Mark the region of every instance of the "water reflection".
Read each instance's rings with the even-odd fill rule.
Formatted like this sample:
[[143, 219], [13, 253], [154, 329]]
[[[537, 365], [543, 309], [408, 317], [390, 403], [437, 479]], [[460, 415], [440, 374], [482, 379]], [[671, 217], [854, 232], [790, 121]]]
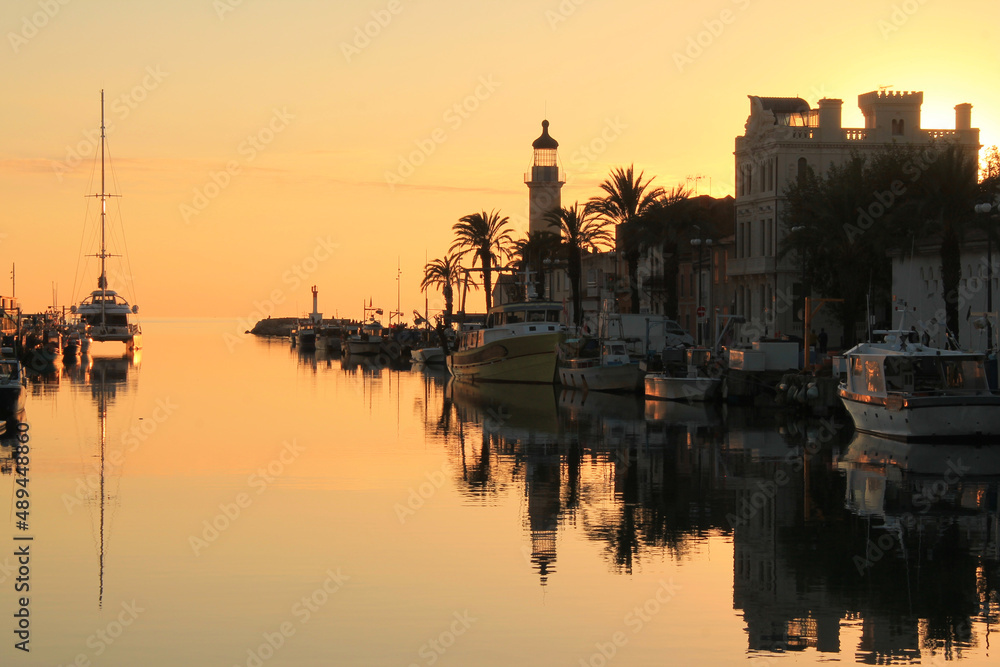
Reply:
[[[871, 599], [874, 610], [865, 619], [864, 640], [857, 654], [867, 662], [890, 659], [913, 659], [928, 647], [946, 656], [960, 656], [965, 649], [989, 642], [989, 628], [1000, 620], [998, 601], [998, 528], [998, 490], [1000, 486], [1000, 451], [994, 446], [904, 443], [859, 433], [850, 444], [840, 466], [846, 478], [845, 505], [865, 526], [865, 541], [852, 558], [859, 575], [875, 592]], [[976, 625], [988, 628], [984, 637], [973, 631]]]
[[109, 520], [119, 507], [120, 499], [116, 488], [120, 482], [123, 453], [118, 448], [108, 453], [109, 409], [121, 393], [134, 389], [138, 381], [141, 351], [119, 357], [91, 357], [83, 354], [79, 363], [64, 367], [64, 374], [83, 391], [89, 390], [96, 413], [99, 427], [97, 441], [93, 444], [96, 460], [95, 469], [86, 471], [82, 478], [89, 491], [86, 497], [88, 506], [97, 513], [92, 518], [98, 561], [98, 607], [103, 608], [107, 543], [110, 535]]
[[903, 444], [852, 433], [849, 423], [834, 420], [790, 421], [780, 413], [761, 414], [727, 406], [689, 405], [630, 397], [556, 390], [537, 385], [475, 385], [450, 381], [439, 414], [425, 421], [428, 429], [446, 435], [460, 466], [460, 486], [470, 495], [486, 501], [511, 487], [521, 490], [527, 556], [542, 586], [556, 576], [561, 530], [574, 529], [600, 544], [611, 569], [629, 575], [644, 559], [689, 559], [710, 536], [725, 535], [733, 541], [733, 607], [743, 615], [750, 653], [807, 650], [836, 654], [849, 636], [859, 661], [873, 664], [918, 660], [922, 654], [959, 657], [966, 648], [988, 644], [991, 626], [998, 621], [998, 483], [1000, 479], [1000, 448]]

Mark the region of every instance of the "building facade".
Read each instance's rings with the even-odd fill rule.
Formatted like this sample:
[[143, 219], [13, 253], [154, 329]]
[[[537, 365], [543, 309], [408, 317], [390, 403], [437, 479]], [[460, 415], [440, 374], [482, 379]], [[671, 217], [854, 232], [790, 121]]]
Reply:
[[[802, 316], [804, 291], [801, 259], [791, 252], [778, 259], [787, 230], [782, 222], [785, 189], [810, 167], [816, 174], [824, 174], [830, 165], [842, 163], [855, 153], [868, 154], [895, 144], [928, 145], [935, 141], [957, 142], [979, 151], [979, 130], [971, 127], [971, 104], [957, 104], [955, 129], [923, 129], [920, 120], [923, 92], [877, 91], [858, 95], [858, 105], [866, 119], [864, 128], [842, 127], [842, 99], [822, 99], [815, 110], [803, 99], [750, 96], [750, 113], [745, 126], [745, 134], [735, 139], [736, 226], [734, 255], [727, 269], [735, 288], [736, 312], [748, 320], [742, 329], [742, 342], [785, 335], [805, 337]], [[831, 345], [841, 332], [822, 310], [813, 328], [825, 327], [831, 334]]]

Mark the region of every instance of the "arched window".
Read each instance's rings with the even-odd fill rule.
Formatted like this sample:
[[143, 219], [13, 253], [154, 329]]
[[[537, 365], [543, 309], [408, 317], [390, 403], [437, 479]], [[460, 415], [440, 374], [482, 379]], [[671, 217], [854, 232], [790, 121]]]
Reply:
[[797, 162], [797, 177], [800, 182], [804, 180], [807, 174], [808, 164], [806, 157], [800, 157]]

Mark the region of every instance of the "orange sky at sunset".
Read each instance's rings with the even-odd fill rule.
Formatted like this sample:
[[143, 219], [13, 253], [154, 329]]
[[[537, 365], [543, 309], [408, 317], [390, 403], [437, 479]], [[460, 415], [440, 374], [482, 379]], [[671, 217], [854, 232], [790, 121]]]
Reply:
[[[482, 2], [383, 0], [345, 2], [252, 0], [101, 1], [9, 0], [0, 9], [5, 96], [0, 112], [0, 193], [5, 204], [0, 240], [1, 293], [10, 295], [9, 266], [17, 263], [16, 291], [27, 311], [39, 311], [52, 301], [53, 282], [65, 306], [96, 286], [96, 268], [72, 294], [88, 199], [100, 186], [91, 183], [100, 91], [106, 90], [109, 137], [136, 292], [142, 317], [248, 317], [263, 302], [277, 300], [276, 315], [299, 315], [311, 306], [309, 286], [317, 283], [325, 316], [360, 317], [362, 302], [370, 297], [387, 312], [396, 306], [396, 263], [401, 262], [401, 311], [424, 310], [419, 285], [425, 258], [441, 257], [452, 241], [451, 226], [463, 214], [500, 208], [523, 234], [527, 227], [527, 189], [522, 181], [542, 119], [548, 117], [567, 178], [562, 203], [587, 200], [611, 167], [633, 163], [667, 188], [696, 175], [709, 176], [713, 195], [733, 194], [733, 145], [749, 113], [747, 94], [844, 99], [844, 126], [863, 126], [856, 95], [884, 86], [924, 91], [923, 128], [954, 128], [954, 105], [969, 102], [984, 145], [1000, 143], [1000, 93], [995, 84], [1000, 66], [1000, 5], [994, 2], [885, 1], [814, 3], [735, 0], [613, 3], [606, 0], [512, 0]], [[699, 193], [708, 193], [708, 178], [699, 181]]]

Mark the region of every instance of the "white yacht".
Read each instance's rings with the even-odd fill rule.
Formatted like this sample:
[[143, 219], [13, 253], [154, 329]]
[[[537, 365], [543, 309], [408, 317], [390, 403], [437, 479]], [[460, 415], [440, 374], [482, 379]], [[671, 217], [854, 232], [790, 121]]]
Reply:
[[101, 229], [101, 242], [100, 251], [96, 256], [100, 259], [101, 271], [96, 289], [70, 310], [78, 316], [83, 329], [82, 336], [84, 346], [88, 346], [90, 341], [116, 341], [126, 343], [129, 352], [141, 348], [141, 326], [133, 320], [138, 311], [138, 306], [129, 304], [126, 299], [113, 290], [108, 289], [106, 266], [106, 259], [113, 256], [106, 248], [106, 211], [108, 198], [119, 196], [106, 193], [105, 183], [105, 142], [104, 93], [102, 89], [101, 96], [101, 193], [90, 196], [100, 199], [101, 205], [100, 223]]
[[917, 336], [911, 330], [879, 331], [886, 339], [879, 343], [862, 343], [847, 351], [841, 368], [843, 377], [837, 392], [859, 431], [908, 440], [988, 436], [1000, 435], [1000, 396], [989, 389], [984, 365], [985, 354], [936, 348], [911, 340]]

